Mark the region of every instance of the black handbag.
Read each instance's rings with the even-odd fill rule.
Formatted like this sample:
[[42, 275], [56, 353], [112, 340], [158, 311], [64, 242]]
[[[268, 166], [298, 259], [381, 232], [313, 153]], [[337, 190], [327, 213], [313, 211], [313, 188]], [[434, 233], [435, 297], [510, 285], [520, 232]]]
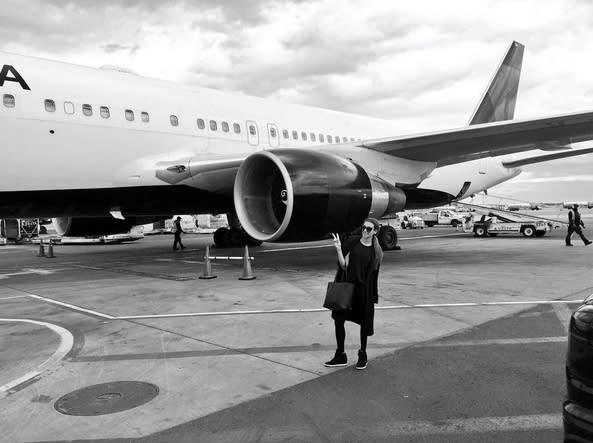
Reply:
[[[323, 306], [328, 309], [333, 310], [349, 310], [352, 308], [354, 291], [354, 283], [342, 281], [343, 282], [337, 282], [328, 282], [325, 300]], [[344, 280], [346, 277], [346, 272], [344, 272]]]

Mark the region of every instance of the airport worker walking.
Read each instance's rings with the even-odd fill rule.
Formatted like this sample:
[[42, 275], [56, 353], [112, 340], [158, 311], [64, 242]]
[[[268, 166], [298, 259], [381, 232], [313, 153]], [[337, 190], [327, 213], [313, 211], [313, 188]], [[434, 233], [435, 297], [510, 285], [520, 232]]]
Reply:
[[581, 218], [581, 215], [578, 210], [578, 204], [575, 204], [572, 210], [569, 211], [568, 218], [569, 216], [568, 232], [565, 240], [566, 246], [572, 246], [571, 240], [573, 232], [576, 232], [581, 238], [585, 245], [591, 244], [592, 242], [586, 238], [581, 229], [584, 228], [584, 224]]
[[181, 218], [179, 215], [174, 223], [174, 239], [173, 250], [177, 250], [177, 244], [180, 244], [179, 245], [182, 250], [185, 249], [185, 248], [181, 241], [181, 233], [185, 233], [184, 232], [181, 227]]
[[568, 215], [569, 221], [568, 228], [568, 232], [565, 240], [566, 246], [573, 246], [571, 242], [572, 234], [575, 232], [580, 236], [585, 245], [593, 243], [585, 237], [581, 229], [584, 228], [584, 223], [582, 222], [581, 215], [578, 210], [578, 204], [574, 204], [573, 209], [569, 211]]
[[354, 283], [354, 291], [352, 308], [348, 310], [332, 310], [332, 317], [334, 321], [337, 347], [334, 357], [324, 364], [328, 367], [346, 366], [347, 362], [347, 356], [344, 349], [345, 337], [345, 322], [350, 321], [360, 325], [360, 347], [356, 369], [361, 370], [367, 368], [367, 337], [374, 335], [374, 304], [378, 303], [378, 275], [383, 256], [383, 252], [376, 237], [380, 227], [379, 221], [373, 218], [367, 218], [362, 225], [362, 235], [351, 238], [342, 245], [338, 234], [332, 234], [338, 259], [338, 266], [335, 282], [346, 281]]

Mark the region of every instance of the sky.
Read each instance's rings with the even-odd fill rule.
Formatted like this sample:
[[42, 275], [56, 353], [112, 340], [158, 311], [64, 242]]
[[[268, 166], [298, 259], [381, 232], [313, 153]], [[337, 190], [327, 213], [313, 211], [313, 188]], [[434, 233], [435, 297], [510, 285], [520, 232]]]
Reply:
[[[516, 40], [526, 45], [515, 118], [531, 118], [593, 109], [593, 2], [586, 0], [495, 0], [449, 1], [321, 0], [317, 1], [221, 0], [184, 1], [180, 0], [2, 0], [0, 11], [0, 50], [91, 66], [118, 65], [144, 76], [269, 98], [394, 120], [399, 135], [465, 126], [510, 42]], [[534, 202], [567, 201], [593, 201], [593, 155], [525, 167], [522, 175], [491, 190], [489, 194]]]

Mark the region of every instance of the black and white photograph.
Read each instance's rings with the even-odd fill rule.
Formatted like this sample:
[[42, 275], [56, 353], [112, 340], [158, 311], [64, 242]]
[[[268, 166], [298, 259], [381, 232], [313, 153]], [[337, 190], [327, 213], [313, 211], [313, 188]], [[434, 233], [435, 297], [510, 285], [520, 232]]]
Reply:
[[374, 0], [159, 0], [2, 0], [0, 14], [0, 443], [527, 443], [593, 443], [593, 5], [587, 0], [420, 0], [413, 2]]

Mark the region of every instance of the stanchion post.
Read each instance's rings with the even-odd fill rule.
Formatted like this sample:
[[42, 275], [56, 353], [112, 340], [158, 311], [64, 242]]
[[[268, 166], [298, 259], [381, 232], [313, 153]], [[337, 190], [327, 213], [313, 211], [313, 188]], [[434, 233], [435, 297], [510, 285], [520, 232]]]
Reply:
[[39, 257], [43, 257], [45, 256], [45, 252], [43, 243], [43, 239], [40, 239], [40, 243], [38, 252], [37, 256]]
[[51, 238], [49, 242], [48, 249], [47, 258], [55, 258], [53, 251], [53, 242]]

